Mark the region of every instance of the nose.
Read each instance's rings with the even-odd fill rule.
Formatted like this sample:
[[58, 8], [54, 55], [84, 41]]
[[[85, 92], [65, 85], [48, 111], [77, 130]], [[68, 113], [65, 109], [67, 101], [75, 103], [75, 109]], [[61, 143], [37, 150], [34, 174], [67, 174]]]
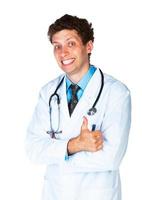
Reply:
[[68, 48], [65, 46], [63, 46], [61, 50], [61, 56], [64, 57], [69, 54]]

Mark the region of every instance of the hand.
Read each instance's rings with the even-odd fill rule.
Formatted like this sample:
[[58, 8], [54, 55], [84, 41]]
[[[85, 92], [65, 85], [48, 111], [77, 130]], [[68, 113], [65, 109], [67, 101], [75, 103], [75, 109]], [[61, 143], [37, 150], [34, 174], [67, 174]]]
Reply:
[[88, 121], [86, 117], [85, 118], [84, 116], [83, 121], [81, 128], [80, 135], [76, 137], [69, 140], [68, 145], [68, 153], [71, 154], [76, 153], [80, 151], [84, 151], [95, 152], [102, 149], [103, 147], [103, 139], [102, 134], [99, 130], [95, 131], [90, 131], [88, 128]]
[[84, 116], [83, 121], [81, 128], [81, 131], [79, 137], [80, 144], [81, 150], [86, 151], [95, 152], [101, 149], [102, 149], [103, 145], [103, 141], [102, 134], [101, 132], [97, 130], [98, 131], [90, 131], [88, 128], [88, 121], [86, 117], [85, 118]]

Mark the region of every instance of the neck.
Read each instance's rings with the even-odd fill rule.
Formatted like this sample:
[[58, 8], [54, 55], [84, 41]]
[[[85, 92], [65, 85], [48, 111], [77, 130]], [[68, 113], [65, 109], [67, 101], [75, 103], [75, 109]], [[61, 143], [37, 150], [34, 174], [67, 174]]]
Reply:
[[71, 74], [67, 74], [67, 76], [73, 83], [77, 84], [87, 72], [89, 68], [89, 65], [84, 68], [82, 69], [84, 70]]

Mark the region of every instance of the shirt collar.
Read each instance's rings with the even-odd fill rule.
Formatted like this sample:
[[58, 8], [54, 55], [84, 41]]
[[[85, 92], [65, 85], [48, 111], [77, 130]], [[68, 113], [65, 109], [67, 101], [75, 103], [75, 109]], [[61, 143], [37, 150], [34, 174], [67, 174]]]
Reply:
[[[96, 70], [96, 67], [92, 65], [91, 64], [88, 70], [84, 76], [82, 78], [77, 84], [80, 88], [84, 91], [89, 81], [93, 75]], [[66, 89], [67, 91], [72, 83], [73, 85], [73, 83], [66, 75]]]

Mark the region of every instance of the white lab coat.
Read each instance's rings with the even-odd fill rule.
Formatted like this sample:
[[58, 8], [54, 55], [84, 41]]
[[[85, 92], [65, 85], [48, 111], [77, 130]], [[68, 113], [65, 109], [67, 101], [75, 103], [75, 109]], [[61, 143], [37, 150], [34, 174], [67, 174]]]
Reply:
[[[125, 153], [127, 145], [131, 119], [131, 102], [130, 93], [127, 87], [119, 81], [104, 73], [104, 87], [99, 101], [97, 105], [97, 113], [93, 116], [87, 116], [87, 115], [87, 111], [91, 108], [99, 92], [101, 81], [101, 76], [98, 68], [87, 85], [87, 86], [71, 117], [69, 115], [66, 94], [66, 85], [65, 78], [61, 87], [59, 88], [58, 93], [61, 99], [61, 105], [60, 107], [61, 113], [60, 129], [62, 132], [59, 139], [51, 139], [46, 131], [50, 130], [49, 109], [49, 97], [55, 90], [63, 75], [45, 85], [41, 90], [39, 100], [34, 112], [32, 120], [29, 126], [26, 141], [26, 148], [28, 155], [32, 161], [47, 165], [47, 168], [44, 179], [43, 200], [121, 200], [121, 188], [119, 170], [120, 163]], [[104, 138], [104, 145], [103, 150], [91, 153], [92, 152], [80, 152], [70, 156], [65, 160], [65, 156], [67, 153], [67, 144], [70, 138], [77, 136], [80, 132], [83, 116], [87, 117], [89, 121], [89, 127], [90, 129], [92, 124], [96, 124], [96, 129], [101, 130]], [[53, 124], [56, 128], [58, 119], [57, 118], [57, 104], [55, 98], [52, 101], [52, 110]]]

